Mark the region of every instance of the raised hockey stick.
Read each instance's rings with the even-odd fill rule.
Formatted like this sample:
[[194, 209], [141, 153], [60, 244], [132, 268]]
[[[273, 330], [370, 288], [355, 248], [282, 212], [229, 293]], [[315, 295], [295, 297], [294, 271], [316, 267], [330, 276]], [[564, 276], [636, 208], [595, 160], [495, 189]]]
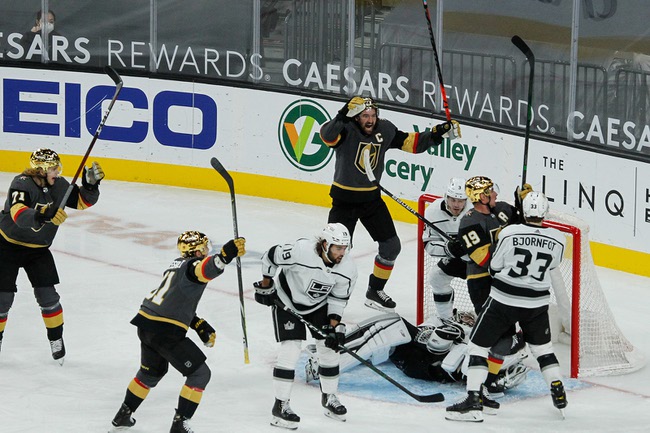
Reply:
[[[371, 363], [360, 356], [354, 351], [349, 349], [344, 345], [338, 345], [339, 351], [346, 352], [362, 364], [376, 373], [402, 391], [419, 402], [430, 403], [440, 402], [444, 401], [444, 395], [441, 393], [436, 393], [428, 395], [419, 395], [412, 392], [396, 381]], [[306, 320], [291, 308], [285, 305], [279, 300], [279, 299], [275, 299], [275, 304], [277, 307], [282, 309], [296, 318], [309, 328], [309, 329], [323, 337], [327, 336], [323, 331], [310, 322]]]
[[447, 120], [451, 122], [451, 116], [447, 97], [444, 85], [437, 49], [435, 42], [430, 15], [427, 2], [426, 0], [423, 0], [423, 6], [425, 11], [425, 15], [427, 22], [430, 38], [430, 40], [434, 54], [435, 63], [442, 97], [443, 105], [446, 115]]
[[528, 61], [530, 70], [529, 73], [528, 89], [527, 108], [527, 116], [525, 133], [524, 152], [522, 174], [522, 187], [526, 182], [527, 166], [529, 142], [530, 129], [532, 121], [533, 108], [532, 105], [533, 83], [535, 61], [535, 57], [532, 51], [519, 35], [514, 35], [511, 39], [512, 43], [524, 54]]
[[[238, 229], [234, 183], [232, 178], [228, 172], [216, 157], [212, 157], [210, 162], [213, 167], [225, 180], [229, 188], [231, 199], [231, 203], [234, 237], [239, 238]], [[242, 275], [241, 260], [238, 256], [236, 260], [238, 281], [239, 293], [241, 323], [243, 335], [244, 357], [245, 365], [250, 363], [249, 357], [246, 324], [243, 288]]]
[[419, 219], [429, 227], [435, 231], [448, 241], [453, 239], [449, 235], [432, 223], [419, 213], [390, 192], [379, 183], [373, 173], [370, 161], [370, 153], [367, 149], [363, 151], [363, 159], [365, 172], [369, 180], [374, 184], [380, 188], [383, 192], [394, 200], [404, 208]]
[[106, 112], [103, 117], [98, 126], [91, 142], [69, 186], [59, 206], [60, 209], [63, 209], [77, 181], [79, 176], [82, 171], [91, 151], [101, 132], [117, 98], [122, 88], [123, 84], [122, 78], [120, 76], [112, 67], [108, 65], [104, 67], [104, 71], [113, 81], [116, 85], [116, 89], [112, 99], [110, 102]]

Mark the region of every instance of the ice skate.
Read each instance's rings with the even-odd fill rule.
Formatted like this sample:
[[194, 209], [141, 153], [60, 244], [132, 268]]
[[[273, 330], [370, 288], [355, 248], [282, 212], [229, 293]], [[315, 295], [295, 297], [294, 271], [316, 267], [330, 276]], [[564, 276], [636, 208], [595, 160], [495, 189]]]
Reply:
[[135, 425], [136, 421], [132, 416], [132, 411], [127, 405], [123, 403], [112, 421], [113, 428], [108, 432], [117, 432], [124, 431]]
[[284, 401], [276, 399], [272, 411], [273, 418], [270, 424], [273, 426], [294, 430], [298, 428], [298, 423], [300, 422], [300, 418], [291, 408], [289, 404], [289, 400]]
[[368, 289], [366, 293], [366, 300], [364, 304], [366, 306], [373, 309], [384, 312], [394, 312], [396, 304], [389, 295], [388, 295], [382, 290], [376, 290]]
[[568, 403], [566, 399], [566, 395], [563, 384], [560, 380], [552, 381], [550, 389], [552, 400], [555, 407], [560, 410], [563, 419], [565, 418], [565, 414], [564, 409]]
[[483, 422], [483, 407], [480, 395], [478, 391], [469, 391], [467, 397], [463, 400], [453, 405], [446, 408], [445, 419], [455, 421], [478, 422]]
[[64, 362], [65, 353], [66, 354], [64, 342], [62, 338], [55, 340], [51, 340], [49, 341], [51, 349], [53, 359], [57, 361], [62, 366]]
[[491, 396], [486, 386], [484, 384], [481, 388], [481, 402], [483, 406], [483, 412], [488, 415], [496, 415], [497, 411], [500, 407], [500, 403], [491, 398]]
[[189, 424], [190, 419], [183, 416], [177, 413], [174, 417], [170, 431], [170, 433], [195, 433], [192, 429]]
[[345, 422], [346, 420], [347, 409], [340, 402], [335, 394], [328, 394], [322, 393], [321, 403], [325, 410], [324, 412], [326, 416], [341, 421]]

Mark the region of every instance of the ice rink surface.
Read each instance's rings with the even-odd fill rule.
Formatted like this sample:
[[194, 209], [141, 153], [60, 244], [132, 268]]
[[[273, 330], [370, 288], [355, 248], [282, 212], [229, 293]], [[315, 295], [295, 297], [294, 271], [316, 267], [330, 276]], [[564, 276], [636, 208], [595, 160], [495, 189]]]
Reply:
[[[99, 204], [83, 212], [71, 210], [52, 247], [62, 283], [58, 287], [64, 311], [67, 355], [63, 367], [52, 360], [41, 316], [25, 274], [21, 271], [16, 298], [8, 319], [0, 359], [0, 433], [73, 433], [106, 432], [139, 365], [139, 341], [130, 322], [145, 295], [158, 286], [166, 266], [178, 255], [174, 244], [180, 231], [195, 229], [207, 233], [216, 248], [233, 236], [230, 195], [226, 193], [114, 181], [103, 180]], [[627, 375], [567, 381], [569, 403], [564, 421], [553, 406], [538, 372], [532, 372], [526, 382], [503, 399], [499, 413], [479, 424], [445, 421], [444, 408], [464, 395], [464, 387], [416, 381], [404, 376], [388, 362], [378, 366], [415, 393], [445, 392], [447, 402], [434, 404], [418, 403], [363, 366], [342, 375], [339, 397], [348, 409], [347, 422], [342, 423], [323, 416], [318, 385], [305, 383], [301, 365], [298, 369], [291, 404], [302, 419], [298, 431], [350, 433], [441, 432], [650, 432], [650, 367]], [[269, 425], [273, 396], [271, 373], [278, 346], [274, 339], [269, 309], [254, 302], [252, 284], [261, 277], [259, 257], [269, 246], [316, 235], [326, 221], [329, 209], [238, 195], [237, 202], [239, 233], [247, 239], [247, 254], [242, 261], [250, 364], [244, 364], [236, 265], [230, 265], [222, 276], [210, 282], [197, 311], [218, 330], [215, 348], [204, 348], [213, 375], [191, 424], [197, 433], [227, 432], [231, 433], [276, 432], [283, 431]], [[650, 345], [646, 330], [650, 299], [650, 279], [602, 268], [596, 269], [617, 322], [627, 338], [648, 357]], [[415, 321], [416, 225], [396, 223], [403, 247], [386, 290], [397, 302], [397, 312], [409, 320]], [[137, 423], [129, 432], [168, 432], [184, 377], [171, 370], [135, 413]], [[355, 234], [353, 253], [360, 277], [342, 321], [352, 325], [378, 313], [362, 305], [368, 277], [377, 248], [361, 226]], [[14, 173], [0, 173], [0, 197], [3, 201]], [[556, 345], [560, 360], [568, 376], [568, 347]], [[194, 331], [189, 336], [201, 344]]]

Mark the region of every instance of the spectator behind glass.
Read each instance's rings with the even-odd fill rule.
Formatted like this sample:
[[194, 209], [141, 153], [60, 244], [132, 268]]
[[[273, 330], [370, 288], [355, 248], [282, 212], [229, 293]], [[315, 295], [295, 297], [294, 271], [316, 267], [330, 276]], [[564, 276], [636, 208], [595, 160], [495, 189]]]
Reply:
[[25, 33], [21, 39], [20, 44], [25, 48], [25, 57], [28, 59], [34, 55], [28, 56], [33, 45], [36, 39], [38, 46], [33, 48], [38, 49], [37, 53], [39, 54], [43, 52], [42, 32], [44, 31], [48, 39], [48, 52], [51, 53], [52, 41], [52, 36], [61, 34], [54, 30], [56, 18], [55, 14], [52, 10], [48, 10], [47, 18], [46, 16], [45, 20], [41, 9], [35, 15], [35, 24], [29, 31]]

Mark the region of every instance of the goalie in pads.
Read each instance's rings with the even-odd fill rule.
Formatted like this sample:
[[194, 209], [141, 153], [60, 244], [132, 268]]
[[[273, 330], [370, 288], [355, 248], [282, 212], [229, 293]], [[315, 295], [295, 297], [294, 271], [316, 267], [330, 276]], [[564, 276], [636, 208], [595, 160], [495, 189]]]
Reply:
[[[372, 317], [351, 328], [346, 334], [344, 345], [361, 357], [377, 365], [389, 360], [408, 376], [413, 378], [444, 383], [461, 382], [465, 380], [467, 364], [465, 357], [467, 343], [474, 321], [473, 313], [457, 313], [452, 320], [436, 319], [416, 327], [395, 313], [388, 313]], [[512, 388], [523, 381], [529, 369], [521, 361], [527, 355], [521, 351], [506, 357], [499, 379], [506, 389]], [[318, 380], [318, 363], [315, 353], [315, 345], [308, 345], [307, 350], [309, 356], [305, 365], [306, 381]], [[347, 353], [342, 353], [339, 365], [341, 373], [350, 370], [360, 362]]]

